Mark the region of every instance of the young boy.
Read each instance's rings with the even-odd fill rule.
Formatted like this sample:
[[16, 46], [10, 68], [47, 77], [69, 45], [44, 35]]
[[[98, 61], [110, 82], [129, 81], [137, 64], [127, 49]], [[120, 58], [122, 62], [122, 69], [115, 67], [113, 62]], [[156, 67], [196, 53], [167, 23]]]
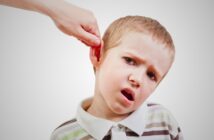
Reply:
[[146, 99], [149, 97], [159, 84], [161, 80], [165, 77], [173, 62], [175, 51], [172, 39], [166, 29], [155, 20], [147, 17], [139, 16], [128, 16], [119, 19], [113, 22], [106, 31], [103, 37], [104, 45], [101, 46], [101, 50], [94, 48], [90, 48], [90, 58], [95, 70], [95, 84], [94, 97], [83, 101], [78, 109], [76, 118], [61, 125], [52, 134], [51, 140], [119, 140], [141, 139], [144, 140], [182, 140], [183, 138], [180, 129], [172, 115], [162, 106], [157, 104], [147, 103]]

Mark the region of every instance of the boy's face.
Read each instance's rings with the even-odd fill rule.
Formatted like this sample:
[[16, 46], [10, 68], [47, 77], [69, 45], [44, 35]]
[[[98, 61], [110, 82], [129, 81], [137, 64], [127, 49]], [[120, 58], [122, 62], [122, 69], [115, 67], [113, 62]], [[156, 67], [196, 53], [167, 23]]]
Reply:
[[99, 103], [103, 104], [103, 110], [109, 111], [116, 115], [120, 115], [129, 113], [137, 109], [151, 94], [156, 88], [160, 81], [170, 68], [172, 61], [172, 51], [156, 41], [152, 40], [151, 36], [140, 33], [133, 32], [125, 35], [121, 38], [121, 43], [116, 47], [109, 49], [101, 64], [97, 66], [96, 73], [96, 85], [97, 98], [100, 98], [101, 102]]

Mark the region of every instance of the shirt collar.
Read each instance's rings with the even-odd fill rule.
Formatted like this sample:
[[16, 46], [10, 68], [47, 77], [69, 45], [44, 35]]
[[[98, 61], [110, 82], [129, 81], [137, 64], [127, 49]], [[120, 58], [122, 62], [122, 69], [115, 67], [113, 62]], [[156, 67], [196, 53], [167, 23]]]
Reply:
[[131, 130], [136, 133], [140, 136], [141, 136], [144, 131], [146, 122], [147, 108], [148, 110], [147, 105], [147, 104], [145, 101], [140, 107], [126, 118], [123, 120], [119, 122], [121, 124], [127, 127]]
[[87, 131], [90, 135], [97, 139], [103, 139], [103, 138], [108, 132], [111, 128], [111, 127], [115, 125], [120, 124], [127, 127], [131, 130], [135, 132], [139, 135], [142, 135], [143, 132], [145, 127], [146, 119], [145, 120], [146, 115], [147, 107], [146, 103], [142, 104], [139, 108], [126, 118], [119, 122], [115, 122], [108, 120], [100, 118], [98, 118], [92, 115], [85, 111], [85, 109], [89, 107], [92, 101], [92, 97], [88, 99], [84, 100], [79, 106], [77, 110], [77, 120], [81, 127]]

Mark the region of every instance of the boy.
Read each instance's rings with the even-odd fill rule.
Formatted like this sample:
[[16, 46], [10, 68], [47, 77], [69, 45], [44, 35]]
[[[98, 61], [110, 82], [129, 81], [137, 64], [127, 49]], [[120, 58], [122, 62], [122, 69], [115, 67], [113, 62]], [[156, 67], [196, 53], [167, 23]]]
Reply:
[[159, 24], [156, 20], [147, 17], [137, 16], [128, 16], [119, 19], [113, 22], [106, 31], [103, 37], [104, 45], [101, 46], [101, 51], [96, 48], [90, 48], [90, 58], [95, 70], [95, 86], [94, 97], [83, 101], [78, 109], [76, 118], [61, 125], [52, 134], [51, 140], [85, 140], [89, 139], [94, 140], [127, 140], [131, 139], [154, 140], [179, 140], [183, 139], [180, 129], [175, 120], [170, 113], [160, 105], [156, 104], [147, 103], [146, 100], [152, 93], [167, 73], [174, 59], [175, 49], [170, 35], [163, 26]]

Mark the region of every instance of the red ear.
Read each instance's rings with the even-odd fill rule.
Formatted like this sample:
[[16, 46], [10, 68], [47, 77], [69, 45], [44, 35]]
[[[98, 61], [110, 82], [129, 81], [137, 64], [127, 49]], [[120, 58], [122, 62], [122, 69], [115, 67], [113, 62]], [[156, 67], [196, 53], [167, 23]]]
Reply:
[[90, 47], [90, 58], [91, 62], [95, 68], [97, 65], [98, 65], [100, 57], [100, 53], [99, 50], [100, 52], [100, 47]]
[[97, 59], [98, 62], [100, 59], [100, 55], [101, 51], [100, 53], [101, 49], [101, 46], [97, 47], [95, 49], [95, 55]]
[[102, 55], [103, 42], [101, 42], [101, 45], [97, 47], [90, 47], [90, 57], [92, 64], [96, 67], [99, 63], [100, 59]]

